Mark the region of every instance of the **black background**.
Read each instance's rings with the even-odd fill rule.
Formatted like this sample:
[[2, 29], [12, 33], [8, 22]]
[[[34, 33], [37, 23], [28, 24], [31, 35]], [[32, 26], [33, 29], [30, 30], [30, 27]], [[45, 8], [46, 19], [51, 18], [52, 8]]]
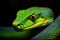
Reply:
[[4, 0], [0, 1], [1, 6], [0, 4], [0, 7], [1, 12], [0, 13], [0, 26], [12, 26], [12, 21], [15, 19], [17, 11], [19, 10], [26, 9], [33, 6], [46, 7], [48, 7], [52, 9], [55, 15], [55, 19], [59, 14], [60, 13], [59, 6], [60, 8], [59, 4], [60, 6], [59, 2], [60, 3], [58, 0], [57, 1], [53, 0], [43, 0], [45, 1], [41, 0]]

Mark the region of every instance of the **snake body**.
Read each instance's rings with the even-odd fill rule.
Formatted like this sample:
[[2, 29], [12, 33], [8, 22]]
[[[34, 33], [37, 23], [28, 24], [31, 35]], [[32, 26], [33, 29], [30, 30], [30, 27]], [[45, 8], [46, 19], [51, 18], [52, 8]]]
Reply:
[[40, 33], [31, 39], [34, 40], [54, 40], [58, 37], [56, 36], [59, 36], [60, 32], [60, 21], [59, 23], [60, 19], [60, 16], [58, 16], [56, 20], [55, 18], [55, 21], [51, 23], [53, 24], [50, 25]]

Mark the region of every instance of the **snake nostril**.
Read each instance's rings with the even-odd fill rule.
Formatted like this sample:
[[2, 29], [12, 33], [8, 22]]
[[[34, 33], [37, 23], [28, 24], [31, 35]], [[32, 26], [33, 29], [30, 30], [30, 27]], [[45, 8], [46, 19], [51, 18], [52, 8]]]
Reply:
[[18, 26], [19, 26], [23, 24], [19, 23]]
[[18, 24], [19, 27], [21, 24]]
[[20, 24], [17, 25], [20, 26]]

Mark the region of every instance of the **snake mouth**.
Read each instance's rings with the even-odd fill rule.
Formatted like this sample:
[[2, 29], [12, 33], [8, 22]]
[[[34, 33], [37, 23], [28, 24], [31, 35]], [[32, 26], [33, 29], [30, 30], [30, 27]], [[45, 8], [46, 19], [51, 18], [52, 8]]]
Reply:
[[22, 29], [19, 29], [18, 26], [13, 26], [16, 31], [22, 31]]
[[44, 26], [49, 24], [54, 20], [52, 19], [44, 19], [40, 21], [31, 25], [31, 26], [25, 28], [22, 30], [31, 29]]
[[31, 29], [39, 27], [42, 27], [43, 24], [43, 26], [48, 24], [52, 22], [54, 20], [52, 19], [44, 19], [31, 25], [26, 27], [21, 28], [21, 26], [22, 24], [15, 25], [14, 28], [17, 30], [24, 30]]
[[13, 25], [14, 29], [17, 31], [21, 31], [23, 29], [20, 29], [20, 25], [22, 24], [17, 24], [19, 25]]
[[38, 22], [36, 23], [31, 25], [31, 26], [24, 28], [23, 29], [23, 30], [32, 29], [40, 26], [44, 23], [42, 22]]
[[36, 23], [31, 25], [27, 27], [21, 28], [20, 26], [22, 25], [18, 24], [19, 25], [14, 25], [14, 29], [18, 31], [21, 30], [25, 30], [32, 29], [38, 27], [38, 26], [43, 24], [43, 22], [38, 22]]

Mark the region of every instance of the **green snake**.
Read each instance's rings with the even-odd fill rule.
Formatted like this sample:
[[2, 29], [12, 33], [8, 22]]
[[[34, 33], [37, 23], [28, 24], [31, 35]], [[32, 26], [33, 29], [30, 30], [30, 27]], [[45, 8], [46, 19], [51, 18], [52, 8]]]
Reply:
[[[46, 25], [50, 25], [49, 24], [54, 21], [54, 15], [53, 11], [49, 8], [45, 7], [31, 7], [23, 10], [19, 10], [16, 15], [16, 19], [14, 19], [14, 21], [12, 23], [13, 27], [14, 25], [15, 30], [18, 30], [14, 32], [5, 32], [5, 35], [3, 31], [1, 31], [0, 32], [2, 32], [3, 36], [8, 37], [15, 37], [16, 38], [17, 37], [24, 38], [29, 36], [31, 31], [33, 30], [31, 29], [43, 27]], [[13, 33], [13, 34], [12, 35], [12, 33]], [[51, 32], [51, 34], [52, 34], [52, 33]], [[1, 36], [2, 36], [2, 35], [1, 34]], [[49, 37], [49, 36], [48, 35], [48, 37]], [[46, 38], [46, 37], [45, 36], [45, 38]]]
[[46, 8], [42, 7], [33, 7], [29, 8], [25, 10], [20, 10], [17, 12], [17, 16], [15, 20], [13, 21], [13, 25], [18, 27], [14, 27], [16, 28], [24, 30], [29, 29], [35, 28], [39, 26], [40, 26], [40, 27], [50, 23], [53, 21], [54, 17], [54, 15], [51, 9], [44, 7]]

